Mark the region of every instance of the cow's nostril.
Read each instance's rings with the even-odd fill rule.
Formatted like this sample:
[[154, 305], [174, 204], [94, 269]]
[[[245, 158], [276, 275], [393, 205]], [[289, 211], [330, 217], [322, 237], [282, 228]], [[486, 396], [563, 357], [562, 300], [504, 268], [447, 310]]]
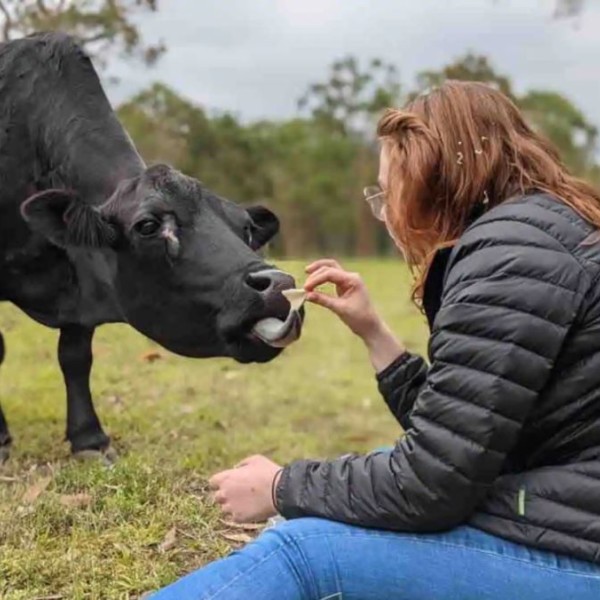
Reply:
[[253, 289], [259, 292], [264, 292], [268, 290], [271, 286], [273, 282], [271, 278], [268, 274], [263, 274], [259, 273], [252, 273], [247, 275], [246, 280], [246, 284]]

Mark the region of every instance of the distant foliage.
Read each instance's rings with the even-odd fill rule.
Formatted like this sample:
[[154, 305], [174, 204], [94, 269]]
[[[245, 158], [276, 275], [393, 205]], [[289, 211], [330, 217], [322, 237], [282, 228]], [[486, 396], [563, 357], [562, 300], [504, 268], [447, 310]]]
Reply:
[[516, 93], [508, 76], [498, 73], [485, 56], [468, 53], [438, 71], [424, 71], [417, 76], [417, 86], [412, 96], [439, 85], [447, 79], [485, 82], [506, 94], [522, 109], [532, 126], [551, 140], [559, 150], [565, 163], [576, 173], [596, 181], [600, 182], [598, 170], [598, 130], [567, 97], [557, 92], [541, 90], [531, 90], [522, 95]]
[[141, 11], [158, 11], [158, 0], [0, 0], [0, 39], [5, 41], [24, 36], [37, 31], [49, 31], [58, 30], [66, 32], [77, 38], [95, 60], [96, 65], [106, 66], [106, 51], [111, 48], [120, 49], [124, 56], [140, 58], [147, 65], [153, 64], [165, 50], [165, 46], [160, 42], [148, 45], [143, 43], [139, 28], [135, 22], [135, 15]]
[[531, 90], [522, 95], [516, 93], [508, 76], [498, 73], [486, 57], [470, 53], [436, 71], [428, 70], [418, 75], [414, 86], [403, 93], [396, 69], [378, 59], [361, 66], [355, 58], [347, 57], [334, 63], [324, 81], [311, 84], [299, 102], [299, 116], [287, 121], [264, 121], [245, 124], [231, 114], [209, 114], [201, 107], [162, 84], [155, 84], [120, 107], [119, 114], [144, 157], [150, 162], [167, 162], [198, 178], [220, 194], [243, 203], [262, 203], [275, 209], [282, 221], [282, 234], [276, 243], [276, 252], [286, 256], [329, 254], [373, 255], [392, 252], [393, 248], [382, 226], [372, 218], [362, 196], [362, 187], [376, 182], [378, 149], [374, 134], [375, 122], [382, 108], [389, 105], [400, 105], [407, 99], [450, 78], [455, 79], [484, 81], [506, 93], [521, 107], [534, 127], [549, 137], [559, 149], [564, 160], [574, 172], [600, 184], [600, 167], [598, 163], [598, 131], [566, 97], [554, 91]]
[[586, 4], [586, 0], [557, 0], [554, 15], [556, 18], [572, 17], [580, 15], [584, 9]]

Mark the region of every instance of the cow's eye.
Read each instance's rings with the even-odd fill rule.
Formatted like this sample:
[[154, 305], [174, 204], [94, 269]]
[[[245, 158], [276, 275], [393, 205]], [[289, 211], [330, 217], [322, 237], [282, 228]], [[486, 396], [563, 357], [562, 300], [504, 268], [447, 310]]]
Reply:
[[253, 247], [254, 239], [253, 233], [253, 229], [252, 225], [248, 225], [244, 228], [244, 232], [245, 242], [246, 242], [248, 246]]
[[155, 235], [159, 230], [161, 225], [160, 222], [154, 219], [145, 219], [136, 223], [134, 226], [135, 231], [142, 237], [149, 237]]

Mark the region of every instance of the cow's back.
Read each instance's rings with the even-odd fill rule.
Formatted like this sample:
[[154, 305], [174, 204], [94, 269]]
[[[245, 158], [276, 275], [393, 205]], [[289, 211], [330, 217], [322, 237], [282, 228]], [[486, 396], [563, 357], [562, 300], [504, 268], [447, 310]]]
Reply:
[[[39, 34], [0, 44], [0, 299], [9, 299], [30, 312], [36, 313], [59, 296], [68, 296], [70, 288], [64, 286], [74, 277], [67, 252], [30, 231], [20, 212], [20, 205], [35, 192], [51, 188], [66, 188], [78, 192], [79, 201], [98, 204], [106, 200], [123, 177], [134, 175], [143, 167], [143, 163], [110, 106], [92, 63], [75, 41], [65, 34], [53, 32]], [[50, 305], [49, 312], [57, 312]]]

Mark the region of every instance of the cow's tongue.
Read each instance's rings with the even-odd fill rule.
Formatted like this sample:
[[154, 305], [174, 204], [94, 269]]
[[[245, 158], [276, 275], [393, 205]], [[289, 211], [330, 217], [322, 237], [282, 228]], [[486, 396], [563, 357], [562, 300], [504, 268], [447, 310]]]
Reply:
[[273, 347], [284, 348], [297, 340], [300, 336], [302, 322], [299, 311], [304, 301], [306, 295], [304, 290], [285, 290], [282, 293], [290, 303], [290, 311], [285, 321], [275, 318], [267, 318], [260, 321], [255, 324], [252, 330], [253, 334], [265, 343]]
[[273, 347], [279, 348], [283, 348], [289, 345], [295, 341], [300, 337], [301, 325], [301, 318], [297, 311], [291, 310], [285, 321], [275, 318], [266, 318], [256, 323], [252, 329], [252, 333], [263, 342]]

